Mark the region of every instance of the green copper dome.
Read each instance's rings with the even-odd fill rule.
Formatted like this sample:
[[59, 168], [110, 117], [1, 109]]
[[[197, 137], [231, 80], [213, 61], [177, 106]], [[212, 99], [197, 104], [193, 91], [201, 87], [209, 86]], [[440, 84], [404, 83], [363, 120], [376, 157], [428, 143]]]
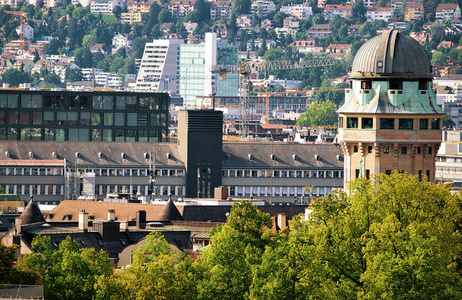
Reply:
[[416, 80], [421, 79], [432, 79], [432, 66], [428, 55], [422, 46], [415, 40], [403, 34], [396, 30], [389, 30], [367, 41], [358, 51], [354, 59], [350, 75], [350, 79], [390, 79], [395, 78]]

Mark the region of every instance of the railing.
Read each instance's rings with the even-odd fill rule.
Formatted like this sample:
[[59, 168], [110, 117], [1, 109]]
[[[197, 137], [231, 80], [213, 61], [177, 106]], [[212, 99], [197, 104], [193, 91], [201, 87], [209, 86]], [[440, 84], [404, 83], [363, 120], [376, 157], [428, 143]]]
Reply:
[[0, 299], [44, 299], [44, 289], [43, 285], [0, 285]]

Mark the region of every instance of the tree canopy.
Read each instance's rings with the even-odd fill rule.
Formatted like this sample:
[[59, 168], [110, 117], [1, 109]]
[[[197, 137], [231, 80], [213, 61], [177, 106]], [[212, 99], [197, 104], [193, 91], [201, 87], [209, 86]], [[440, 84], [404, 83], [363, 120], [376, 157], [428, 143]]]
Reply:
[[336, 126], [338, 122], [338, 119], [336, 111], [336, 106], [331, 100], [326, 100], [322, 102], [315, 100], [310, 106], [305, 113], [300, 116], [297, 120], [296, 124], [300, 126]]

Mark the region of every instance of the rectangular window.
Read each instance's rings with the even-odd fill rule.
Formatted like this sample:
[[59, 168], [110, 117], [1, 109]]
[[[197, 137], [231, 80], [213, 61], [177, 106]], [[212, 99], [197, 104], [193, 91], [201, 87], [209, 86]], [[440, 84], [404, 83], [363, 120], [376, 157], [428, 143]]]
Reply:
[[407, 154], [407, 147], [401, 147], [401, 154]]
[[394, 119], [392, 118], [380, 118], [380, 129], [394, 129]]
[[116, 129], [114, 130], [115, 134], [115, 141], [125, 141], [125, 133], [123, 129]]
[[113, 113], [104, 113], [104, 118], [103, 122], [104, 126], [113, 126], [114, 124]]
[[343, 128], [343, 117], [340, 117], [339, 115], [338, 120], [338, 124], [339, 128]]
[[427, 90], [428, 88], [428, 81], [422, 80], [420, 81], [419, 82], [419, 90]]
[[17, 125], [19, 121], [19, 113], [16, 111], [11, 111], [9, 112], [8, 123], [11, 125]]
[[421, 154], [421, 147], [417, 147], [417, 154]]
[[33, 125], [42, 125], [43, 121], [42, 114], [42, 112], [33, 112]]
[[432, 154], [432, 147], [428, 147], [428, 154]]
[[91, 113], [91, 125], [94, 126], [100, 126], [101, 124], [101, 114], [99, 113]]
[[41, 108], [43, 107], [42, 103], [42, 99], [41, 95], [22, 94], [21, 97], [21, 108]]
[[431, 129], [434, 130], [439, 130], [440, 128], [440, 120], [442, 119], [436, 118], [432, 118], [431, 121]]
[[404, 119], [399, 119], [399, 129], [410, 130], [414, 129], [413, 128], [413, 119], [409, 119], [408, 118]]
[[114, 101], [113, 96], [105, 96], [99, 95], [101, 96], [93, 96], [92, 99], [93, 100], [92, 107], [93, 109], [112, 110], [114, 107]]
[[101, 133], [101, 129], [92, 129], [92, 133], [91, 140], [94, 141], [101, 141], [102, 139]]
[[80, 115], [80, 125], [87, 126], [91, 125], [90, 124], [90, 112], [81, 112]]
[[29, 125], [30, 121], [30, 117], [29, 112], [25, 111], [21, 111], [23, 112], [20, 112], [19, 123], [22, 125]]
[[115, 113], [114, 116], [114, 125], [117, 126], [125, 126], [125, 113]]
[[387, 175], [391, 175], [391, 170], [386, 170], [385, 173]]
[[364, 129], [368, 129], [373, 128], [373, 118], [362, 118], [362, 128]]
[[372, 153], [373, 146], [372, 148], [372, 146], [368, 146], [368, 153]]
[[356, 117], [348, 117], [347, 120], [347, 128], [358, 128], [358, 118]]
[[402, 90], [403, 88], [403, 82], [401, 81], [390, 81], [389, 84], [389, 89], [392, 90]]
[[355, 169], [355, 177], [356, 179], [359, 178], [360, 174], [360, 170], [359, 169]]
[[422, 130], [427, 130], [428, 128], [428, 119], [420, 119], [419, 122], [419, 129]]
[[54, 125], [54, 119], [55, 121], [54, 112], [49, 111], [45, 111], [43, 117], [44, 125]]
[[366, 169], [366, 174], [365, 174], [367, 179], [371, 178], [370, 177], [370, 170], [368, 169]]
[[353, 147], [353, 152], [356, 153], [358, 152], [358, 147], [359, 146], [355, 145]]
[[371, 89], [372, 87], [372, 81], [361, 81], [361, 89]]

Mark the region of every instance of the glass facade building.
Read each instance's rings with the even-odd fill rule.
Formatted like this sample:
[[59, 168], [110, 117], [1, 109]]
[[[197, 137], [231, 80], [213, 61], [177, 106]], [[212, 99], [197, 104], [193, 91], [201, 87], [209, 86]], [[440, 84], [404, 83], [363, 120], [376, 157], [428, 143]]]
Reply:
[[217, 96], [238, 96], [238, 73], [228, 73], [226, 80], [219, 80], [217, 74], [212, 73], [214, 66], [221, 66], [238, 65], [238, 49], [236, 46], [226, 45], [225, 41], [218, 40], [215, 33], [207, 33], [204, 44], [186, 44], [180, 45], [179, 69], [180, 75], [179, 85], [180, 95], [183, 97], [185, 106], [195, 105], [196, 101], [196, 96], [211, 96], [213, 90]]
[[170, 96], [166, 93], [146, 93], [111, 91], [94, 91], [90, 92], [78, 91], [15, 90], [0, 90], [0, 140], [38, 140], [61, 141], [74, 141], [165, 142], [168, 138], [168, 110], [170, 102]]

